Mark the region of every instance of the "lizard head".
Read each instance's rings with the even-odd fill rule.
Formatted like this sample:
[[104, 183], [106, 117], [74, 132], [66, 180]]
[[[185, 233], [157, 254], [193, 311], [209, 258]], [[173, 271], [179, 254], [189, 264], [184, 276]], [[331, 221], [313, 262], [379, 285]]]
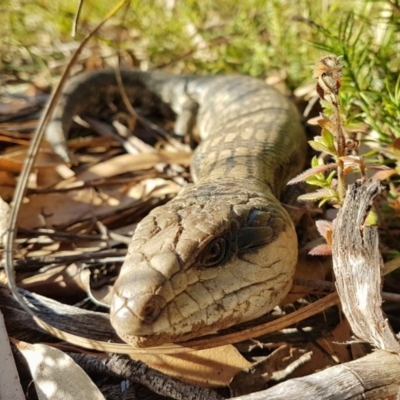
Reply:
[[111, 309], [111, 323], [123, 340], [135, 346], [151, 346], [180, 341], [211, 333], [265, 314], [280, 302], [290, 290], [297, 258], [297, 241], [293, 226], [287, 214], [276, 199], [271, 202], [264, 198], [240, 195], [217, 201], [199, 197], [192, 200], [178, 197], [166, 205], [157, 208], [144, 218], [137, 228], [128, 251], [127, 257], [115, 285]]

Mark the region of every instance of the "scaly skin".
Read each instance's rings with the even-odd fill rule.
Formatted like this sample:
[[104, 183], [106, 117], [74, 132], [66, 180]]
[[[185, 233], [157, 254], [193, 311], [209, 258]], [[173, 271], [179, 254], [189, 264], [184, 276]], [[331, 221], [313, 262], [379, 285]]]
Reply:
[[[157, 99], [169, 104], [178, 115], [176, 125], [179, 135], [191, 129], [194, 121], [193, 114], [197, 111], [197, 124], [202, 140], [195, 152], [192, 163], [192, 172], [195, 182], [169, 203], [155, 209], [141, 221], [132, 239], [125, 262], [115, 285], [111, 310], [111, 323], [123, 340], [135, 346], [152, 346], [170, 342], [177, 342], [217, 331], [241, 322], [253, 319], [269, 311], [281, 301], [291, 288], [297, 257], [297, 240], [293, 224], [278, 199], [287, 181], [302, 169], [306, 152], [306, 139], [297, 114], [290, 102], [283, 96], [260, 80], [242, 76], [196, 77], [133, 71], [121, 71], [125, 88], [131, 98]], [[112, 70], [80, 77], [66, 88], [64, 98], [46, 135], [55, 145], [63, 142], [72, 114], [85, 112], [86, 106], [77, 101], [71, 107], [69, 99], [100, 99], [99, 88], [104, 88], [104, 94], [118, 93]]]

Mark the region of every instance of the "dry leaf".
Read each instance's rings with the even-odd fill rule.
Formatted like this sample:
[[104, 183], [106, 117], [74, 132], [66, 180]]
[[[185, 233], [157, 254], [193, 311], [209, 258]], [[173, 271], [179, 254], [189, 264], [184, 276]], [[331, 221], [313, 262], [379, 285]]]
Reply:
[[0, 184], [1, 186], [5, 185], [10, 186], [14, 186], [16, 182], [16, 179], [13, 174], [10, 173], [6, 171], [1, 171], [0, 169]]
[[209, 349], [178, 354], [174, 355], [159, 354], [133, 355], [132, 359], [143, 361], [151, 367], [171, 376], [188, 383], [205, 387], [216, 387], [227, 386], [235, 374], [244, 369], [250, 367], [251, 364], [241, 356], [237, 349], [231, 345], [226, 345], [220, 347]]
[[307, 350], [312, 352], [312, 356], [311, 361], [300, 366], [291, 376], [291, 378], [306, 376], [325, 368], [341, 363], [347, 362], [352, 360], [352, 357], [346, 344], [351, 338], [352, 334], [351, 329], [347, 321], [344, 320], [332, 330], [319, 339], [317, 339], [317, 344], [311, 343], [305, 347]]
[[29, 197], [29, 201], [23, 204], [19, 216], [19, 226], [26, 228], [50, 228], [60, 226], [68, 226], [79, 221], [95, 217], [99, 218], [103, 218], [110, 215], [115, 215], [122, 210], [128, 209], [147, 200], [151, 196], [158, 197], [162, 197], [168, 194], [175, 195], [181, 190], [181, 186], [171, 181], [159, 178], [145, 180], [133, 186], [104, 188], [100, 191], [93, 188], [83, 188], [79, 190], [72, 190], [67, 192], [51, 193], [33, 195]]
[[174, 153], [170, 152], [160, 151], [156, 153], [136, 154], [126, 154], [112, 158], [104, 162], [95, 165], [82, 173], [77, 175], [76, 179], [86, 182], [102, 178], [107, 178], [126, 173], [136, 171], [148, 169], [153, 167], [159, 163], [178, 163], [187, 167], [190, 164], [191, 154], [184, 152], [178, 152]]
[[67, 295], [69, 297], [76, 295], [81, 295], [85, 289], [83, 286], [79, 277], [81, 269], [75, 264], [72, 264], [67, 267], [63, 266], [52, 268], [48, 271], [29, 276], [23, 279], [19, 282], [19, 286], [23, 288], [45, 296], [56, 297]]
[[25, 358], [29, 366], [37, 392], [39, 400], [74, 400], [78, 399], [93, 400], [105, 400], [105, 398], [81, 367], [80, 367], [68, 356], [64, 352], [46, 345], [40, 344], [36, 344], [32, 345], [27, 343], [18, 342], [17, 346]]
[[333, 226], [333, 222], [325, 220], [317, 220], [316, 222], [316, 226], [318, 231], [322, 237], [326, 240], [328, 244], [332, 244], [332, 236]]
[[[307, 280], [324, 281], [332, 268], [332, 263], [331, 258], [327, 257], [322, 259], [308, 256], [308, 250], [307, 248], [301, 251], [295, 273], [294, 280]], [[294, 291], [289, 292], [289, 293], [282, 302], [282, 304], [292, 303], [300, 298], [304, 298], [308, 294], [315, 289], [310, 286], [295, 285]]]
[[385, 180], [389, 178], [393, 175], [397, 173], [397, 171], [393, 169], [391, 169], [387, 170], [378, 171], [370, 178], [372, 179]]
[[98, 203], [102, 201], [96, 192], [92, 187], [79, 190], [73, 191], [66, 193], [52, 193], [33, 195], [29, 197], [29, 202], [23, 204], [20, 211], [18, 221], [19, 226], [26, 228], [45, 228], [63, 225], [68, 225], [81, 220], [93, 217], [94, 202]]
[[250, 368], [244, 370], [235, 375], [230, 384], [230, 391], [232, 396], [237, 396], [244, 395], [259, 391], [265, 388], [269, 383], [269, 381], [279, 381], [284, 380], [296, 370], [303, 365], [309, 363], [312, 353], [305, 350], [286, 345], [282, 345], [265, 356], [259, 357], [257, 361], [252, 364]]
[[0, 197], [7, 201], [11, 201], [13, 197], [14, 191], [14, 186], [8, 185], [1, 185], [0, 183]]
[[13, 158], [8, 155], [2, 155], [0, 158], [0, 170], [14, 174], [17, 174], [21, 171], [23, 159], [25, 158], [26, 154], [24, 151], [21, 156], [16, 159]]
[[322, 244], [315, 247], [309, 251], [309, 255], [318, 256], [328, 256], [332, 255], [332, 248], [330, 244]]
[[341, 363], [347, 362], [352, 360], [352, 356], [346, 343], [352, 340], [352, 332], [349, 324], [346, 319], [342, 319], [342, 320], [329, 334], [325, 335], [319, 339], [317, 341], [321, 347], [323, 347], [327, 352], [333, 356], [336, 362]]

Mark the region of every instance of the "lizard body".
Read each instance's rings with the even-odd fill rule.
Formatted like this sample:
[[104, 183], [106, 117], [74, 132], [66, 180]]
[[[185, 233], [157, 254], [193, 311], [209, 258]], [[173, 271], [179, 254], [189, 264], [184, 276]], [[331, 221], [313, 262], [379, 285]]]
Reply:
[[[121, 75], [125, 91], [131, 100], [149, 99], [146, 104], [168, 104], [177, 115], [176, 133], [183, 134], [191, 130], [196, 122], [202, 141], [193, 155], [192, 172], [195, 182], [167, 204], [156, 208], [142, 220], [133, 236], [125, 262], [115, 285], [111, 313], [111, 323], [123, 340], [135, 346], [152, 346], [170, 342], [177, 342], [217, 331], [264, 314], [280, 302], [290, 290], [297, 258], [297, 240], [293, 224], [278, 199], [287, 181], [302, 169], [306, 152], [306, 140], [298, 115], [293, 106], [284, 96], [260, 80], [244, 76], [218, 76], [212, 77], [182, 76], [159, 72], [143, 72], [132, 70], [122, 70]], [[73, 115], [84, 113], [89, 105], [119, 93], [114, 71], [101, 71], [95, 73], [83, 74], [72, 80], [66, 88], [47, 131], [47, 137], [55, 149], [64, 159], [68, 159], [65, 140]]]

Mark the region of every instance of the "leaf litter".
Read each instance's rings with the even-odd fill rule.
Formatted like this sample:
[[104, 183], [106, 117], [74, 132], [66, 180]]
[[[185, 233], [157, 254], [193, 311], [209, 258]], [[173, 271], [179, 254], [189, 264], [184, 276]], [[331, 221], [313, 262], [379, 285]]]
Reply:
[[[85, 309], [105, 311], [113, 282], [126, 252], [126, 246], [138, 222], [153, 208], [166, 202], [178, 194], [183, 187], [191, 182], [188, 168], [192, 149], [186, 144], [165, 136], [145, 125], [118, 111], [115, 119], [107, 122], [86, 119], [75, 124], [68, 144], [74, 156], [73, 166], [64, 165], [45, 142], [39, 151], [36, 163], [29, 180], [28, 189], [19, 215], [16, 260], [17, 279], [19, 287], [66, 303], [78, 305]], [[367, 353], [365, 349], [350, 349], [341, 345], [352, 337], [347, 323], [340, 321], [339, 311], [331, 309], [311, 319], [302, 321], [293, 327], [254, 339], [248, 339], [235, 346], [229, 344], [209, 350], [178, 355], [147, 355], [138, 357], [167, 375], [201, 387], [227, 387], [233, 376], [240, 372], [248, 393], [291, 377], [306, 375], [335, 364], [351, 360], [354, 352], [359, 356]], [[27, 95], [15, 96], [0, 107], [0, 196], [8, 202], [11, 198], [16, 181], [26, 155], [30, 136], [46, 97], [30, 87]], [[292, 291], [290, 302], [277, 309], [271, 314], [252, 323], [256, 325], [275, 321], [312, 302], [326, 292], [317, 287], [318, 281], [330, 280], [330, 264], [323, 259], [315, 257], [313, 262], [304, 255], [299, 262], [298, 278], [307, 279], [315, 286], [297, 284]], [[7, 303], [6, 321], [10, 334], [22, 340], [35, 334], [37, 344], [55, 340], [28, 325], [21, 335], [19, 323], [28, 317], [17, 317], [24, 311]], [[56, 359], [64, 355], [42, 347], [39, 351]], [[71, 345], [68, 351], [85, 356], [90, 353]], [[10, 301], [8, 291], [1, 291], [0, 304]], [[171, 131], [172, 121], [164, 121], [161, 130]], [[8, 209], [0, 208], [3, 222]], [[232, 395], [242, 393], [232, 386]], [[258, 379], [252, 381], [249, 377], [257, 373]], [[27, 345], [30, 352], [35, 350], [35, 346]]]
[[[40, 149], [19, 216], [18, 250], [16, 254], [16, 265], [18, 285], [33, 292], [69, 303], [76, 304], [87, 297], [92, 299], [91, 310], [106, 305], [112, 285], [126, 252], [126, 244], [133, 232], [137, 223], [153, 208], [166, 202], [177, 194], [190, 180], [189, 168], [191, 148], [173, 138], [169, 140], [137, 122], [133, 124], [130, 115], [123, 117], [118, 111], [118, 121], [98, 122], [91, 119], [89, 124], [96, 132], [76, 124], [72, 130], [69, 146], [74, 156], [73, 166], [64, 165], [45, 143]], [[237, 372], [248, 369], [250, 365], [243, 356], [236, 355], [237, 350], [230, 344], [207, 351], [213, 355], [203, 359], [200, 353], [189, 353], [185, 356], [139, 356], [144, 360], [167, 374], [197, 385], [219, 387], [228, 385], [230, 380]], [[17, 102], [8, 104], [7, 114], [3, 113], [0, 131], [8, 132], [0, 136], [3, 150], [0, 160], [0, 176], [5, 175], [0, 182], [0, 195], [8, 201], [26, 154], [30, 128], [37, 115], [37, 109], [31, 109], [31, 104], [37, 104], [39, 100], [26, 101], [24, 109], [19, 98]], [[135, 136], [119, 136], [117, 132], [130, 132], [129, 125], [136, 127]], [[241, 348], [242, 354], [252, 354], [250, 342]], [[161, 129], [171, 131], [172, 121], [166, 121]], [[286, 341], [284, 335], [272, 348]], [[313, 348], [313, 353], [318, 354], [321, 350]], [[317, 362], [319, 368], [325, 363]], [[14, 134], [21, 131], [24, 135]], [[87, 307], [90, 302], [82, 303]], [[129, 122], [125, 126], [121, 121]]]

